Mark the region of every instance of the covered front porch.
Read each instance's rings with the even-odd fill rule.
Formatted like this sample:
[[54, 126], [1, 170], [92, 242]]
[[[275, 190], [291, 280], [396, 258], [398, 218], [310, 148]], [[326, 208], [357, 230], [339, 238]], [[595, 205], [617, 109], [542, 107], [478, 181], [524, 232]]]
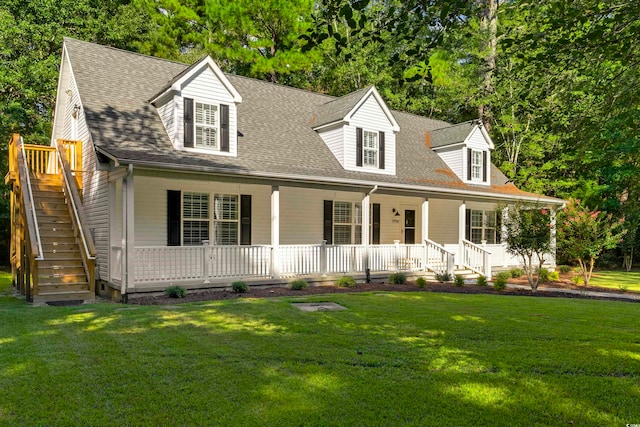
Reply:
[[[415, 192], [383, 190], [374, 186], [365, 189], [344, 185], [305, 184], [236, 179], [141, 169], [130, 169], [110, 179], [110, 228], [107, 277], [102, 279], [122, 293], [157, 291], [171, 285], [201, 288], [227, 286], [236, 279], [260, 283], [277, 283], [300, 277], [322, 280], [344, 275], [382, 277], [398, 270], [420, 275], [451, 274], [460, 270], [490, 276], [493, 270], [521, 265], [520, 261], [506, 252], [506, 245], [499, 242], [500, 230], [498, 203], [477, 199], [462, 200]], [[549, 256], [546, 263], [554, 264], [553, 256]]]

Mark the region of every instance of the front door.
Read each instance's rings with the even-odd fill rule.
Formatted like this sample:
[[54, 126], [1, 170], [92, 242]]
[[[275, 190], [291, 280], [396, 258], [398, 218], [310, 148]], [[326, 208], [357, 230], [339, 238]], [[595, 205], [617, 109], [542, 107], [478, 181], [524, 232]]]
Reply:
[[415, 216], [415, 210], [404, 209], [404, 243], [407, 244], [415, 244], [415, 223], [416, 225]]

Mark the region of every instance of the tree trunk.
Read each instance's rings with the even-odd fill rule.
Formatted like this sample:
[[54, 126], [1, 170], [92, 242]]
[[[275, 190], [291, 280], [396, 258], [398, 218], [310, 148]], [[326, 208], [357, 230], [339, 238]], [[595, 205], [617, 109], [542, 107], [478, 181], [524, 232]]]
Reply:
[[478, 113], [479, 117], [483, 122], [487, 130], [490, 131], [491, 125], [490, 126], [491, 107], [487, 101], [487, 98], [494, 93], [494, 74], [496, 66], [497, 38], [497, 12], [500, 0], [484, 0], [484, 7], [480, 22], [480, 30], [486, 39], [485, 48], [484, 69], [482, 75], [482, 85], [483, 99], [478, 109]]

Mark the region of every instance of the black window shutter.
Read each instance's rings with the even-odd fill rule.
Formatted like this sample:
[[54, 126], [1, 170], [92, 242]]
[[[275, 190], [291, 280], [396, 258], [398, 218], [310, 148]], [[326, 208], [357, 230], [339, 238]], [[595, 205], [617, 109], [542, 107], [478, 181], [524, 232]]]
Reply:
[[496, 238], [496, 242], [494, 243], [498, 244], [501, 243], [502, 237], [502, 213], [501, 211], [497, 211], [495, 212], [496, 218], [496, 222], [495, 220], [496, 227], [495, 234]]
[[240, 229], [240, 245], [251, 245], [251, 210], [252, 205], [251, 200], [251, 195], [241, 195], [240, 212], [240, 218], [241, 222]]
[[483, 151], [483, 182], [487, 182], [488, 167], [487, 162], [487, 152], [485, 151]]
[[229, 152], [229, 106], [221, 103], [220, 107], [221, 119], [220, 117], [221, 131], [221, 151], [225, 152]]
[[356, 128], [356, 166], [362, 166], [363, 164], [363, 129], [361, 128]]
[[473, 149], [469, 148], [467, 150], [467, 180], [471, 180], [472, 178], [472, 150]]
[[167, 246], [180, 246], [181, 239], [180, 238], [181, 206], [181, 191], [167, 190], [167, 222], [168, 226], [167, 233]]
[[332, 239], [333, 217], [333, 201], [329, 200], [325, 200], [324, 203], [324, 227], [323, 225], [324, 230], [323, 237], [325, 241], [326, 239], [327, 244], [332, 244], [333, 240]]
[[194, 106], [193, 99], [189, 98], [184, 98], [183, 122], [184, 128], [184, 147], [194, 148]]
[[471, 241], [471, 211], [470, 209], [466, 209], [465, 216], [465, 238], [466, 240]]
[[371, 242], [373, 244], [380, 244], [380, 204], [374, 203], [372, 206], [372, 222], [373, 226]]
[[380, 133], [379, 131], [379, 169], [385, 169], [385, 133], [381, 131]]

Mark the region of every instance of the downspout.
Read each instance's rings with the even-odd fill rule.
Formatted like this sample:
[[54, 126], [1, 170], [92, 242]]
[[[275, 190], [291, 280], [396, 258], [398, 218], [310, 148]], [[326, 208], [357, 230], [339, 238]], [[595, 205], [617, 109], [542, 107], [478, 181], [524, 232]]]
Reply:
[[[366, 283], [371, 283], [371, 277], [369, 265], [369, 248], [372, 236], [372, 228], [369, 227], [369, 223], [372, 219], [371, 217], [372, 213], [370, 207], [369, 199], [367, 208], [368, 213], [367, 224], [363, 224], [362, 226], [367, 228], [368, 232], [367, 233], [368, 237], [366, 246], [365, 247], [365, 255], [364, 263], [365, 267]], [[378, 190], [378, 185], [376, 184], [367, 194], [367, 200], [369, 196]]]
[[130, 210], [128, 201], [129, 199], [129, 191], [127, 183], [129, 177], [131, 177], [133, 173], [133, 164], [129, 163], [127, 172], [123, 178], [123, 188], [126, 188], [126, 194], [122, 202], [124, 210], [122, 229], [123, 233], [123, 243], [122, 247], [123, 251], [124, 266], [121, 285], [121, 293], [123, 304], [128, 302], [127, 286], [129, 279], [129, 263], [130, 257], [128, 256], [129, 252], [129, 242], [130, 240], [128, 234], [129, 230], [128, 223], [128, 218]]

